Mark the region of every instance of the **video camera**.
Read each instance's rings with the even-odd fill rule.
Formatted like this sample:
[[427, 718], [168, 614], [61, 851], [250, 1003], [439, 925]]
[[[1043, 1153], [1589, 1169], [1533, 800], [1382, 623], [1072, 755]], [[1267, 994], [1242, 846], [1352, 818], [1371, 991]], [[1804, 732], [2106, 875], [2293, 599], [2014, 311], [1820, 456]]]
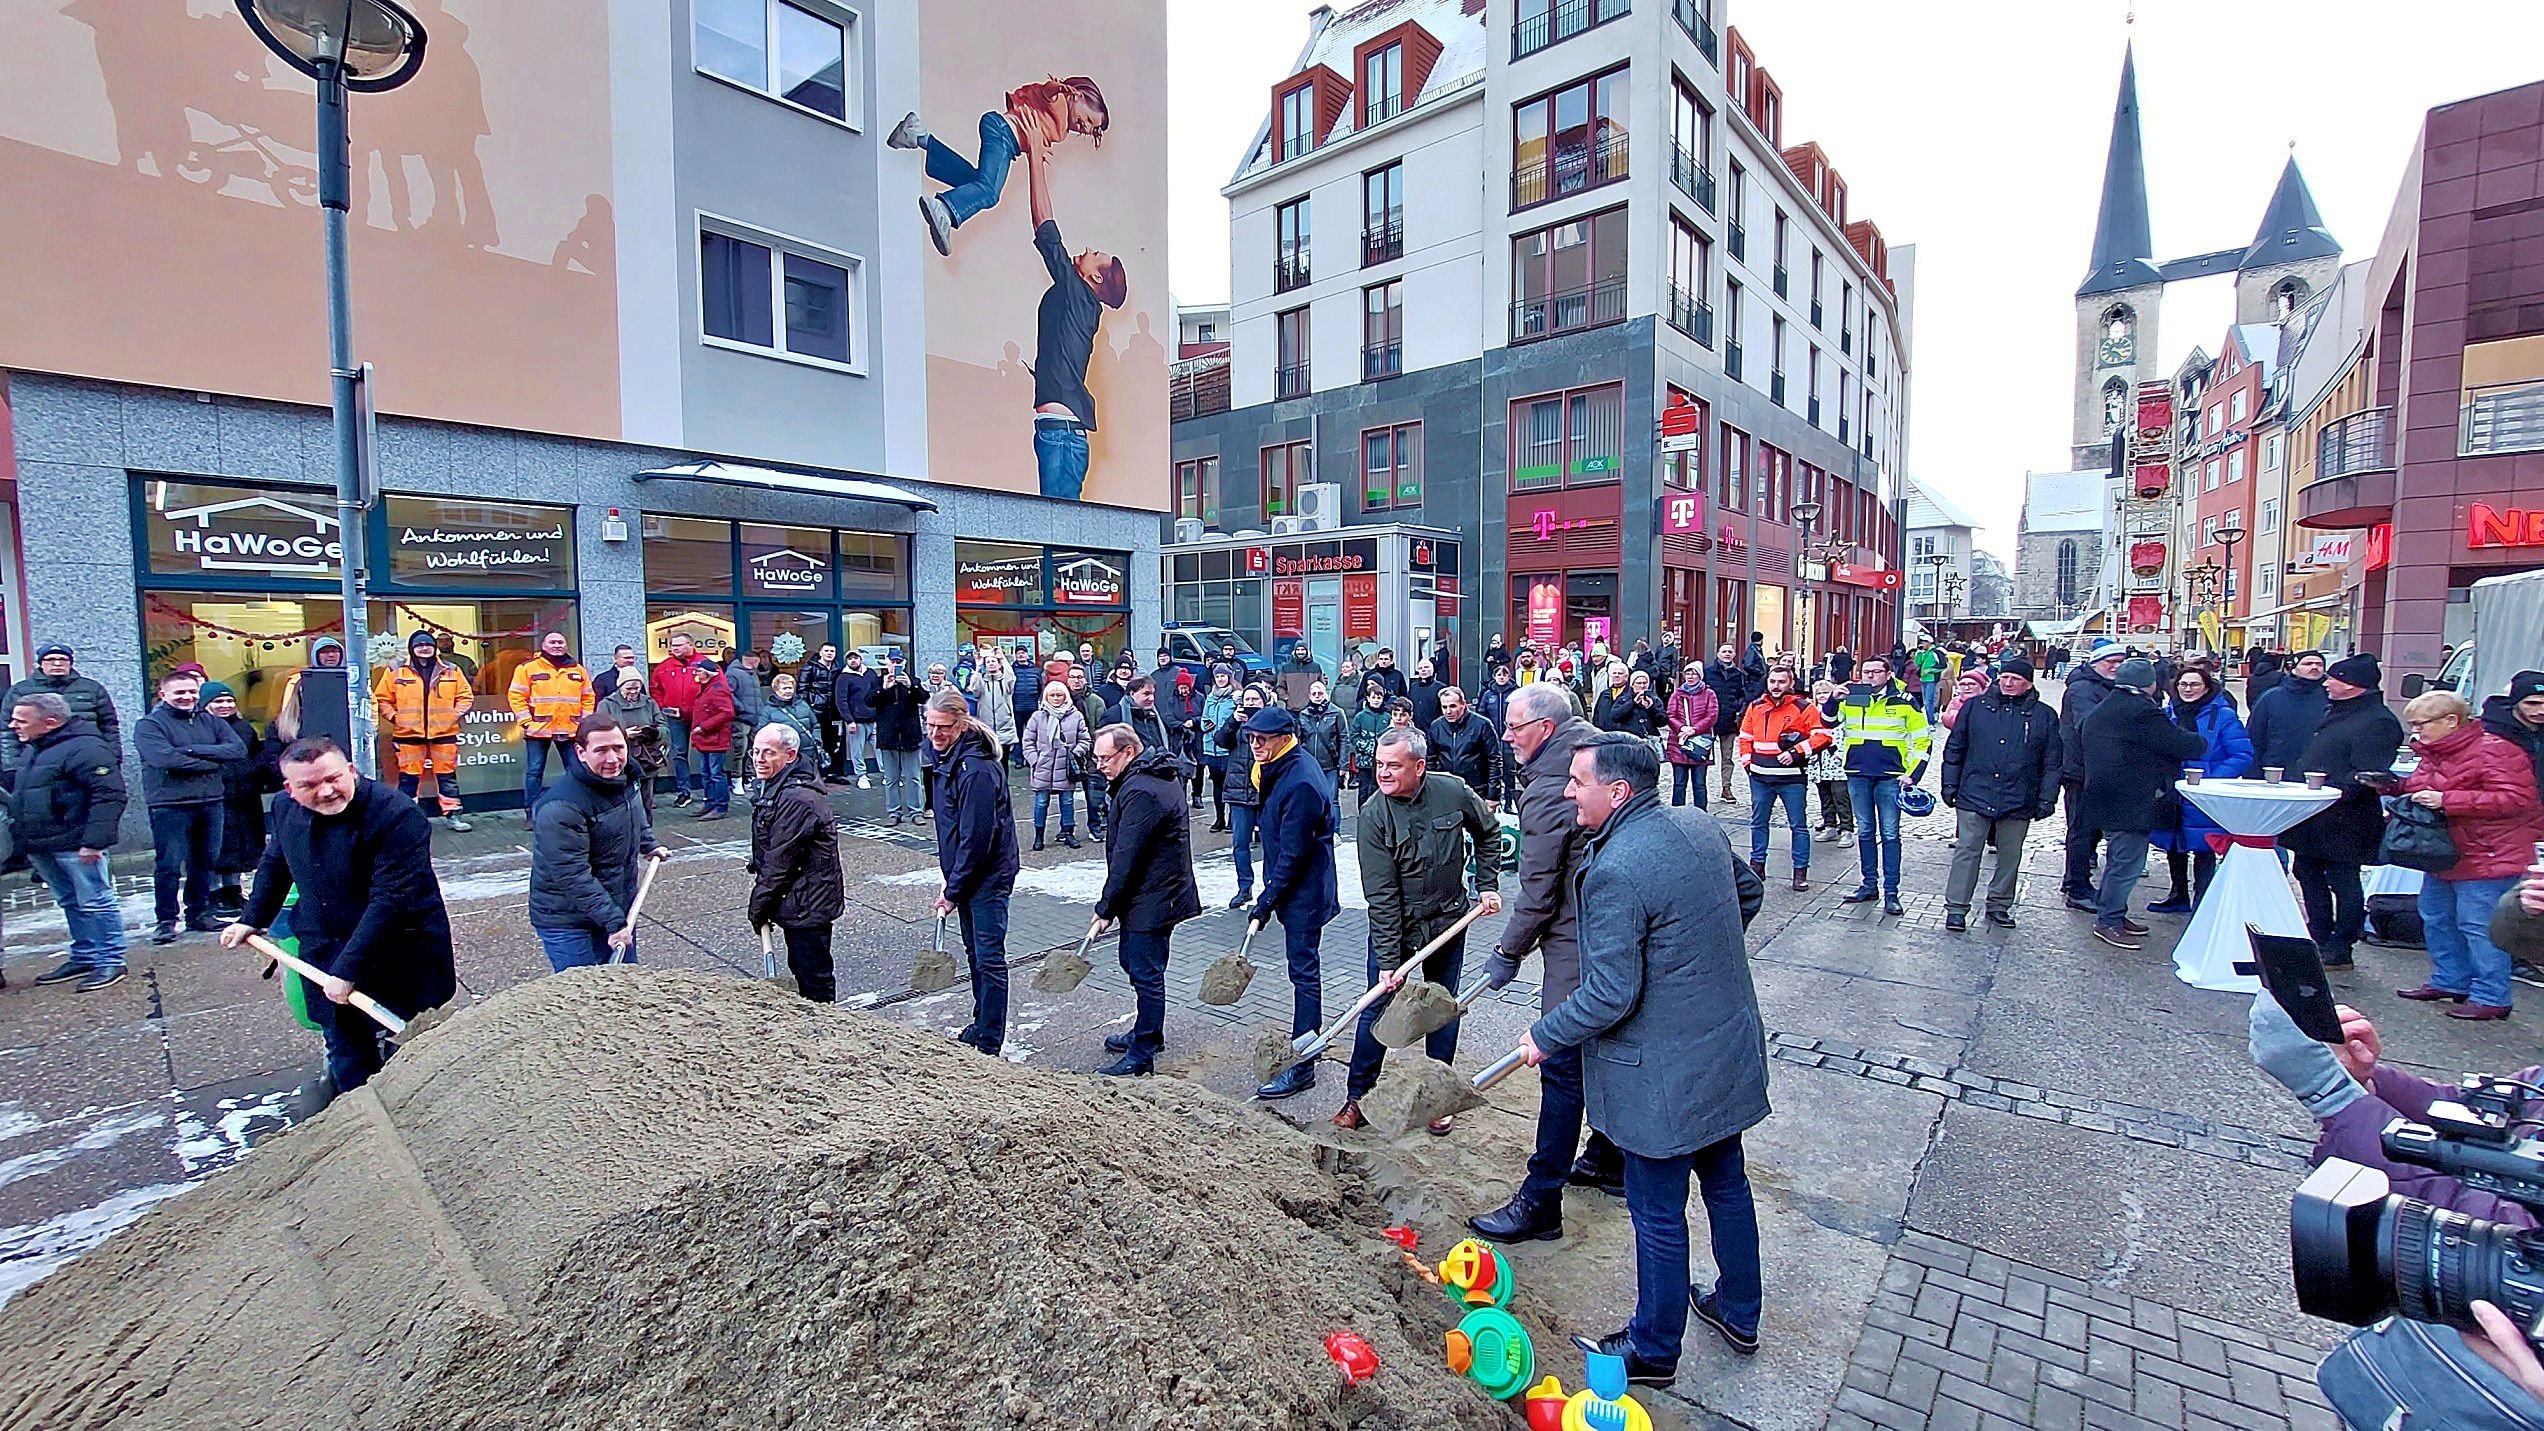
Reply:
[[[2538, 1346], [2544, 1346], [2544, 1230], [2522, 1230], [2393, 1194], [2383, 1171], [2333, 1158], [2312, 1172], [2295, 1194], [2291, 1220], [2292, 1263], [2299, 1306], [2310, 1314], [2352, 1325], [2367, 1326], [2389, 1315], [2480, 1332], [2469, 1306], [2479, 1299], [2501, 1308]], [[2396, 1118], [2383, 1129], [2380, 1142], [2388, 1158], [2449, 1174], [2465, 1186], [2517, 1203], [2544, 1216], [2544, 1139], [2526, 1135], [2544, 1127], [2527, 1108], [2544, 1090], [2506, 1077], [2475, 1076], [2462, 1079], [2454, 1097], [2433, 1101], [2425, 1123]]]

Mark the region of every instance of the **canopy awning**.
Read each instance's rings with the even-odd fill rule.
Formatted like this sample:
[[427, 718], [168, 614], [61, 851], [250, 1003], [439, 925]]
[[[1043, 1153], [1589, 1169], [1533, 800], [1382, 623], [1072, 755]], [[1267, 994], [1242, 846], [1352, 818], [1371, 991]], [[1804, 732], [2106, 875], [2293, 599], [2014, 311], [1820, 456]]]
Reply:
[[698, 461], [639, 471], [633, 480], [682, 480], [773, 491], [818, 494], [895, 505], [914, 512], [937, 512], [936, 501], [901, 487], [869, 479], [830, 476], [723, 461]]

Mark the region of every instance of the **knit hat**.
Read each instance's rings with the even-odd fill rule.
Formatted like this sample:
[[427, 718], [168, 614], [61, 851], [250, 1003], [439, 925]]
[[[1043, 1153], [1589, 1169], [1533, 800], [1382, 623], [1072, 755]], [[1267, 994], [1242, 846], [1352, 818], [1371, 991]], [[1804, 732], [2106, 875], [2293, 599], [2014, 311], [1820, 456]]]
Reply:
[[438, 639], [430, 629], [420, 627], [411, 634], [407, 643], [407, 649], [412, 652], [418, 649], [438, 650]]
[[2142, 691], [2152, 691], [2156, 684], [2155, 664], [2143, 658], [2131, 658], [2121, 662], [2113, 679], [2116, 685]]
[[208, 679], [208, 673], [205, 667], [196, 662], [185, 662], [175, 666], [167, 673], [168, 677], [190, 676], [200, 681]]
[[2106, 638], [2097, 640], [2089, 651], [2087, 664], [2098, 664], [2107, 659], [2126, 656], [2127, 652], [2122, 645]]
[[638, 671], [631, 669], [622, 673], [617, 683], [617, 689], [624, 690], [632, 686], [641, 692], [645, 689], [646, 683], [644, 676]]
[[1187, 669], [1179, 669], [1175, 678], [1176, 684], [1180, 691], [1188, 692], [1194, 689], [1196, 685], [1196, 680], [1192, 672]]
[[1850, 682], [1856, 668], [1856, 660], [1851, 654], [1841, 651], [1832, 655], [1829, 662], [1829, 671], [1830, 679], [1841, 684]]
[[206, 681], [200, 688], [200, 703], [206, 706], [219, 699], [236, 699], [235, 692], [227, 684], [216, 681]]
[[2512, 677], [2507, 694], [2508, 699], [2512, 705], [2540, 695], [2544, 695], [2544, 671], [2529, 670], [2519, 672]]
[[67, 658], [74, 657], [73, 647], [55, 640], [39, 646], [36, 652], [36, 658], [40, 661], [45, 658], [57, 654]]
[[1999, 675], [2017, 675], [2028, 681], [2036, 679], [2035, 668], [2027, 658], [2017, 654], [2009, 654], [2000, 661], [1998, 668]]
[[2360, 653], [2334, 663], [2327, 670], [2327, 676], [2350, 685], [2368, 689], [2381, 688], [2381, 668], [2376, 657], [2367, 653]]

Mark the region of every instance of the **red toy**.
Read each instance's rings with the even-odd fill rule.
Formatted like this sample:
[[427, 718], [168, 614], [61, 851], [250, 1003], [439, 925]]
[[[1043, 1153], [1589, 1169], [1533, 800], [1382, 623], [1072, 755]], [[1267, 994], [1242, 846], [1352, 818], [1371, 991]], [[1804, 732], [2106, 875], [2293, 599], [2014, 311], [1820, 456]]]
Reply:
[[1405, 1251], [1410, 1252], [1416, 1249], [1418, 1242], [1418, 1234], [1407, 1225], [1387, 1228], [1383, 1235]]
[[1326, 1352], [1341, 1370], [1348, 1385], [1354, 1385], [1375, 1375], [1379, 1367], [1377, 1355], [1365, 1339], [1356, 1332], [1341, 1331], [1329, 1335], [1324, 1344]]

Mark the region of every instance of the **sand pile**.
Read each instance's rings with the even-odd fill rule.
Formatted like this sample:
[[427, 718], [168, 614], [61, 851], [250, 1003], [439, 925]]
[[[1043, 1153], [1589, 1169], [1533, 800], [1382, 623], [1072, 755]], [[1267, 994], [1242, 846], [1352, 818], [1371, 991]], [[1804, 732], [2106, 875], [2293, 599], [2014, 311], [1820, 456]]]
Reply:
[[[1407, 1275], [1302, 1135], [1172, 1079], [1125, 1085], [1019, 1069], [931, 1037], [750, 982], [598, 968], [520, 986], [424, 1036], [377, 1081], [28, 1291], [0, 1312], [0, 1427], [703, 1427], [1408, 1428], [1503, 1427], [1508, 1416], [1441, 1366], [1447, 1303]], [[1346, 1390], [1321, 1342], [1345, 1327], [1368, 1337], [1384, 1366], [1376, 1380]]]

